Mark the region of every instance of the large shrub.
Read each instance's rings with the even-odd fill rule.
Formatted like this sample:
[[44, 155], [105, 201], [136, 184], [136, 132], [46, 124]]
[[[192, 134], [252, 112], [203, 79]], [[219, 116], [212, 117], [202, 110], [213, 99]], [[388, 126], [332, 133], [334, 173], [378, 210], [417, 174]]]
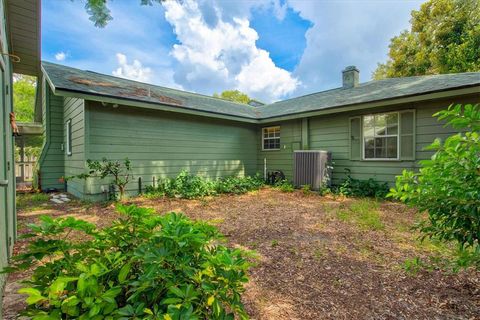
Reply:
[[240, 194], [259, 189], [265, 184], [262, 178], [257, 175], [253, 177], [248, 176], [244, 177], [226, 177], [213, 180], [191, 174], [187, 170], [182, 170], [175, 178], [169, 178], [159, 181], [159, 185], [155, 187], [150, 186], [146, 188], [146, 193], [148, 194], [172, 197], [179, 197], [188, 199], [199, 198], [207, 196], [225, 193], [236, 194]]
[[201, 222], [193, 222], [181, 214], [171, 212], [162, 216], [154, 214], [150, 209], [118, 205], [117, 210], [123, 216], [107, 228], [99, 229], [94, 225], [71, 217], [55, 219], [43, 215], [40, 225], [30, 225], [32, 232], [28, 237], [34, 237], [28, 246], [27, 252], [15, 257], [13, 267], [10, 271], [34, 267], [33, 275], [20, 292], [28, 295], [26, 314], [35, 320], [48, 319], [218, 319], [248, 318], [239, 297], [247, 278], [246, 274], [249, 264], [243, 257], [242, 251], [229, 249], [219, 244], [221, 237], [216, 228]]
[[425, 236], [437, 238], [447, 241], [453, 240], [459, 243], [461, 249], [473, 254], [469, 255], [464, 254], [462, 263], [467, 264], [468, 260], [480, 266], [480, 133], [480, 106], [467, 104], [463, 108], [461, 105], [451, 106], [446, 110], [440, 112], [435, 115], [441, 120], [446, 120], [447, 124], [463, 132], [449, 137], [443, 142], [438, 138], [426, 149], [436, 151], [430, 160], [421, 161], [421, 167], [419, 172], [405, 171], [397, 178], [395, 188], [391, 190], [391, 196], [419, 209], [428, 212], [428, 221], [423, 222], [419, 227]]

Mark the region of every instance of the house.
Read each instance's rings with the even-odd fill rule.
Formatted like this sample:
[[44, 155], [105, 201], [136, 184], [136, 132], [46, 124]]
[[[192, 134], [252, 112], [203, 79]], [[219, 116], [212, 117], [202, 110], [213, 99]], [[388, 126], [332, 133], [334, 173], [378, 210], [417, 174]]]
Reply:
[[[0, 269], [6, 266], [11, 255], [14, 241], [16, 236], [15, 191], [14, 139], [10, 118], [11, 112], [15, 111], [11, 95], [13, 79], [12, 72], [36, 76], [40, 75], [40, 1], [30, 0], [1, 0], [0, 5], [0, 45], [1, 49], [0, 60], [0, 109]], [[0, 273], [0, 297], [1, 297], [6, 277]], [[0, 305], [0, 319], [1, 317], [1, 303]]]
[[[119, 161], [127, 157], [132, 161], [134, 176], [146, 185], [152, 184], [154, 180], [177, 175], [182, 169], [213, 178], [232, 175], [252, 175], [263, 170], [265, 161], [269, 170], [282, 170], [288, 179], [292, 178], [293, 150], [331, 150], [333, 161], [333, 183], [338, 183], [345, 178], [345, 169], [349, 169], [354, 178], [363, 179], [372, 178], [390, 183], [405, 169], [418, 168], [418, 160], [430, 158], [432, 152], [422, 150], [437, 137], [447, 137], [453, 130], [445, 127], [431, 115], [453, 103], [480, 103], [480, 73], [451, 74], [390, 79], [359, 83], [359, 72], [354, 66], [343, 70], [343, 87], [255, 107], [235, 103], [207, 96], [152, 85], [50, 63], [43, 61], [44, 87], [43, 114], [46, 143], [40, 161], [41, 189], [55, 188], [61, 190], [65, 188], [79, 198], [104, 199], [104, 191], [108, 189], [108, 182], [97, 179], [71, 179], [65, 185], [60, 178], [86, 172], [85, 160], [106, 158]], [[135, 180], [127, 188], [133, 195], [139, 188]]]

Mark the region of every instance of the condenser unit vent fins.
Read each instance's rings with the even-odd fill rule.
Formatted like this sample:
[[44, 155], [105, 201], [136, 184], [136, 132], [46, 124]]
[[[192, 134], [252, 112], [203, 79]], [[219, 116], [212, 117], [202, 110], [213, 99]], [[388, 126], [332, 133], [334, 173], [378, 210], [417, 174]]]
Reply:
[[323, 185], [330, 186], [331, 174], [329, 166], [331, 159], [331, 153], [327, 151], [317, 150], [298, 150], [294, 152], [294, 184], [296, 187], [300, 187], [304, 185], [309, 185], [311, 189], [318, 190]]

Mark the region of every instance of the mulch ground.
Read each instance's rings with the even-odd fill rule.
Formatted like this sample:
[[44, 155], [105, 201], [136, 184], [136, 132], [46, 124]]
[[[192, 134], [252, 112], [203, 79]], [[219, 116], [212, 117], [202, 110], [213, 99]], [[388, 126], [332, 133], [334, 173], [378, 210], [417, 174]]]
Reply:
[[[480, 272], [471, 270], [454, 273], [438, 270], [409, 273], [402, 268], [405, 261], [416, 257], [427, 258], [439, 252], [434, 245], [422, 245], [416, 240], [417, 234], [410, 230], [418, 214], [402, 205], [389, 202], [382, 202], [377, 209], [384, 227], [372, 229], [362, 227], [353, 221], [339, 218], [339, 212], [343, 210], [347, 212], [351, 205], [360, 200], [344, 199], [306, 195], [299, 191], [292, 193], [284, 193], [271, 189], [264, 189], [260, 191], [238, 196], [221, 196], [200, 200], [165, 199], [153, 200], [138, 198], [129, 202], [153, 208], [160, 213], [171, 211], [183, 212], [193, 219], [207, 220], [217, 225], [228, 240], [230, 246], [248, 248], [257, 252], [258, 260], [250, 272], [250, 281], [247, 285], [243, 300], [251, 319], [480, 319]], [[71, 215], [106, 227], [116, 216], [113, 206], [87, 205], [75, 201], [69, 204], [53, 205], [34, 211], [23, 209], [19, 212], [19, 233], [26, 232], [26, 224], [35, 221], [42, 213], [57, 216]], [[25, 278], [26, 274], [12, 274], [9, 278], [4, 300], [4, 319], [13, 319], [18, 311], [23, 308], [22, 297], [15, 294], [20, 279]], [[17, 242], [15, 249], [18, 253], [25, 247], [26, 242]]]

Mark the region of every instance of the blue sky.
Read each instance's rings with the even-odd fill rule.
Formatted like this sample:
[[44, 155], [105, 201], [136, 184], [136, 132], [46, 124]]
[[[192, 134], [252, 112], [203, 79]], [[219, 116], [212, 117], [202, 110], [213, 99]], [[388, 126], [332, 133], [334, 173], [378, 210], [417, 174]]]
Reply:
[[334, 1], [280, 0], [253, 0], [243, 1], [201, 0], [167, 1], [164, 5], [140, 6], [140, 1], [108, 1], [114, 19], [104, 28], [96, 28], [89, 19], [82, 0], [69, 1], [51, 0], [42, 2], [42, 55], [44, 60], [127, 78], [210, 95], [228, 89], [238, 89], [257, 99], [268, 102], [338, 87], [341, 83], [341, 70], [348, 65], [356, 65], [361, 71], [360, 81], [369, 81], [377, 63], [386, 61], [389, 39], [409, 27], [410, 11], [419, 8], [423, 1], [409, 0], [338, 0]]

